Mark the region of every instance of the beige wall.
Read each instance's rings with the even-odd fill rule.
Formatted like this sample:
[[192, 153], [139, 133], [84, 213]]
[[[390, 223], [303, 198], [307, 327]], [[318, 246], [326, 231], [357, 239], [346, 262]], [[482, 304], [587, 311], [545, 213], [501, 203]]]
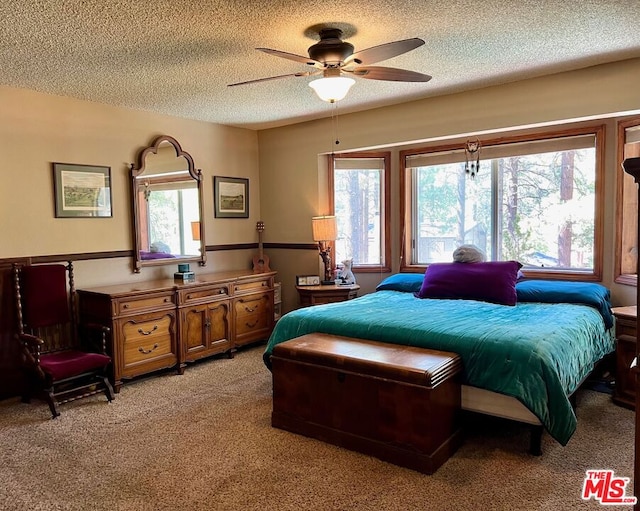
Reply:
[[[260, 204], [257, 135], [254, 131], [182, 119], [140, 111], [119, 108], [24, 90], [0, 87], [0, 139], [2, 159], [0, 170], [0, 231], [2, 235], [0, 258], [128, 250], [132, 248], [129, 164], [135, 161], [139, 151], [160, 135], [171, 135], [181, 143], [183, 149], [192, 155], [197, 168], [201, 168], [204, 178], [205, 233], [207, 245], [257, 242], [256, 223], [260, 216]], [[107, 166], [111, 168], [113, 218], [54, 218], [52, 162], [59, 162]], [[75, 265], [78, 287], [165, 277], [177, 269], [173, 266], [144, 268], [139, 275], [133, 275], [130, 258], [80, 262]], [[213, 211], [213, 175], [250, 178], [250, 219], [215, 219]], [[251, 253], [241, 252], [210, 252], [207, 267], [197, 270], [203, 272], [250, 267]]]
[[[257, 242], [256, 221], [265, 220], [264, 243], [312, 243], [310, 216], [327, 212], [322, 191], [324, 164], [319, 155], [335, 149], [343, 151], [380, 146], [393, 146], [392, 216], [393, 266], [398, 268], [398, 144], [533, 124], [555, 123], [568, 119], [605, 116], [640, 109], [637, 85], [640, 81], [640, 58], [607, 65], [453, 95], [438, 97], [339, 117], [339, 147], [334, 145], [330, 118], [258, 132], [120, 108], [0, 86], [0, 134], [2, 162], [0, 169], [0, 225], [1, 231], [0, 258], [132, 249], [128, 167], [141, 149], [162, 133], [176, 137], [204, 174], [207, 245]], [[51, 161], [111, 166], [113, 201], [113, 219], [54, 219]], [[614, 242], [615, 138], [614, 122], [609, 120], [607, 133], [605, 239], [605, 284], [612, 288], [615, 304], [635, 303], [635, 289], [612, 283]], [[145, 268], [139, 276], [132, 273], [128, 257], [76, 263], [78, 287], [170, 276], [175, 267]], [[250, 178], [250, 219], [214, 219], [212, 175]], [[271, 266], [281, 273], [285, 311], [296, 307], [295, 274], [320, 273], [320, 257], [312, 250], [270, 249]], [[205, 272], [250, 266], [252, 251], [209, 252], [207, 266], [197, 271]], [[357, 275], [365, 293], [372, 290], [384, 275]]]
[[[558, 123], [570, 119], [610, 117], [614, 114], [640, 110], [638, 87], [640, 80], [640, 58], [488, 88], [340, 116], [338, 125], [339, 151], [381, 146], [394, 146], [405, 143], [523, 126]], [[308, 243], [312, 240], [310, 217], [327, 212], [319, 188], [318, 175], [325, 170], [317, 155], [333, 149], [331, 121], [326, 119], [259, 132], [262, 213], [263, 219], [270, 228], [265, 234], [265, 241]], [[603, 283], [611, 288], [615, 305], [635, 303], [635, 288], [613, 284], [615, 184], [618, 170], [615, 159], [616, 132], [614, 120], [609, 120], [607, 128], [606, 169], [605, 254]], [[284, 296], [295, 301], [294, 274], [318, 273], [318, 255], [305, 253], [302, 257], [285, 250], [279, 250], [270, 257], [281, 274]], [[393, 268], [398, 269], [398, 157], [393, 156], [392, 180]], [[359, 274], [358, 281], [366, 292], [371, 291], [384, 275]]]

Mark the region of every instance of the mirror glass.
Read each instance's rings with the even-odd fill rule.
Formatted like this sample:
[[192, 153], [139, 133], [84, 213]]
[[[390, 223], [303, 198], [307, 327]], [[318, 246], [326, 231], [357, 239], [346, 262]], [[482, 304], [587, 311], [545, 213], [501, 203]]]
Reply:
[[135, 252], [134, 257], [134, 271], [139, 272], [141, 267], [154, 265], [182, 263], [188, 261], [197, 261], [203, 266], [206, 261], [206, 247], [204, 239], [202, 188], [202, 178], [200, 170], [195, 169], [192, 157], [184, 151], [176, 140], [168, 136], [162, 136], [157, 139], [152, 146], [146, 148], [140, 153], [138, 165], [132, 164], [131, 168], [134, 209]]

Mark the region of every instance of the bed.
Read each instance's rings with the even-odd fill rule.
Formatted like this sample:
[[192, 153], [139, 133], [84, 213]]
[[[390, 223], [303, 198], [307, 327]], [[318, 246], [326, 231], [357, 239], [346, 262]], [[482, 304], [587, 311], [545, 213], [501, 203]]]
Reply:
[[275, 345], [307, 333], [318, 332], [428, 348], [459, 353], [464, 365], [462, 399], [462, 409], [504, 417], [538, 426], [541, 436], [543, 428], [562, 445], [566, 445], [575, 431], [577, 423], [570, 397], [592, 371], [596, 363], [615, 349], [609, 290], [600, 284], [590, 283], [525, 280], [513, 283], [515, 304], [511, 306], [472, 299], [419, 297], [424, 276], [420, 274], [397, 274], [383, 281], [375, 292], [349, 301], [299, 309], [286, 314], [278, 321], [264, 352], [264, 363], [270, 368], [270, 355]]

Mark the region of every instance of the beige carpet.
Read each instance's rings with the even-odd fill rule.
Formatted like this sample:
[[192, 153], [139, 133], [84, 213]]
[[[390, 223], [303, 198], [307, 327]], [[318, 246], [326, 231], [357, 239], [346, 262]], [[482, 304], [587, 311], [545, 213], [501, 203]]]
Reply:
[[609, 395], [582, 390], [578, 397], [578, 431], [564, 449], [545, 434], [541, 458], [528, 455], [528, 428], [493, 420], [474, 421], [477, 431], [469, 433], [461, 449], [431, 477], [271, 427], [271, 376], [261, 361], [263, 346], [239, 352], [234, 359], [215, 359], [189, 366], [183, 376], [171, 373], [125, 385], [111, 405], [101, 395], [62, 406], [60, 418], [51, 421], [45, 403], [22, 404], [16, 399], [0, 402], [0, 510], [277, 510], [436, 510], [441, 511], [613, 509], [629, 509], [621, 506], [604, 508], [593, 500], [584, 503], [580, 497], [585, 469], [613, 469], [618, 476], [633, 477], [633, 413], [611, 403]]

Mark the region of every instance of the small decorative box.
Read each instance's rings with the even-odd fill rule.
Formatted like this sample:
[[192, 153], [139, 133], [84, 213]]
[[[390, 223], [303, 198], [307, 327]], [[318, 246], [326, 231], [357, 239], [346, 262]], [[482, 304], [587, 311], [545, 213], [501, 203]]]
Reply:
[[194, 281], [195, 279], [195, 272], [191, 271], [188, 271], [184, 272], [178, 272], [174, 273], [174, 279], [177, 280], [184, 282]]

